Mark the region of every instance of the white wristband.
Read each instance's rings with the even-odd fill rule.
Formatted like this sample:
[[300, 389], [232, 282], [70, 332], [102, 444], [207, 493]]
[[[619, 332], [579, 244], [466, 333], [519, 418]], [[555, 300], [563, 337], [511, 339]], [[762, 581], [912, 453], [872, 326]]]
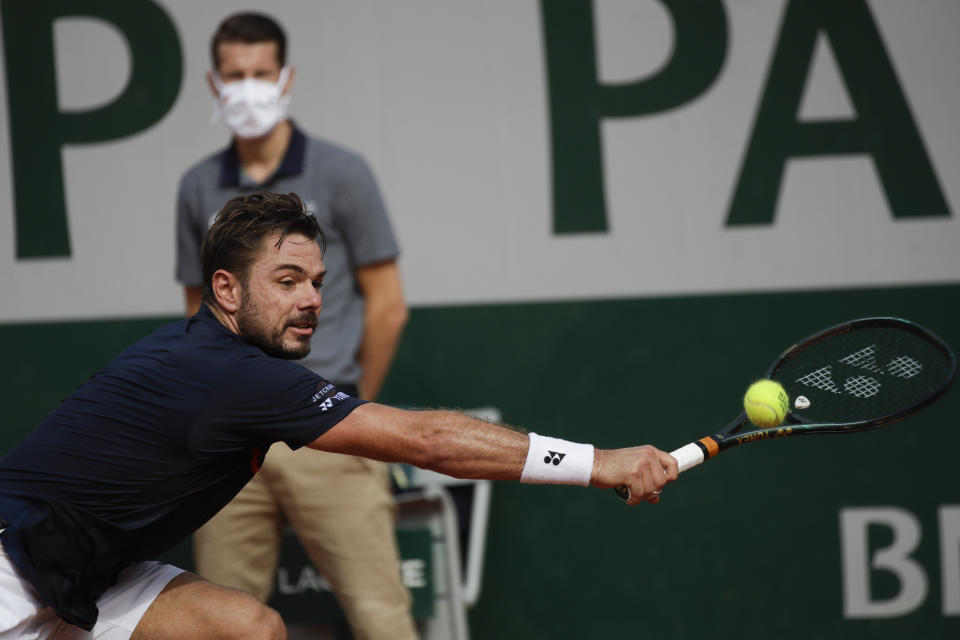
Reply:
[[575, 484], [585, 486], [589, 485], [593, 468], [594, 456], [594, 445], [574, 443], [555, 438], [529, 433], [529, 448], [520, 481], [524, 483], [559, 484]]

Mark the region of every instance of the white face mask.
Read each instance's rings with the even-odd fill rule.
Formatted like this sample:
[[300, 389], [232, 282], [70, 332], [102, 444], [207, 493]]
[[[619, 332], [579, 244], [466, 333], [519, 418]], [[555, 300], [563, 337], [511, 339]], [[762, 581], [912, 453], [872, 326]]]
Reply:
[[250, 78], [235, 82], [223, 83], [217, 73], [213, 72], [213, 82], [219, 93], [219, 97], [215, 103], [215, 118], [223, 122], [240, 138], [256, 138], [266, 134], [287, 117], [287, 109], [290, 99], [289, 94], [283, 96], [283, 91], [289, 77], [289, 69], [284, 66], [276, 83]]

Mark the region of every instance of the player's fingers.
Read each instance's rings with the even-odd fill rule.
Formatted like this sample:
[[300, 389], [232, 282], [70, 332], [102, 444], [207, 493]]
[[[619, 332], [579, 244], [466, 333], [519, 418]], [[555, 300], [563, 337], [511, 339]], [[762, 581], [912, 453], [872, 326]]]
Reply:
[[[663, 466], [670, 463], [660, 458], [661, 452], [655, 448], [648, 445], [632, 450], [631, 455], [636, 457], [633, 461], [632, 468], [629, 474], [629, 482], [624, 484], [630, 488], [630, 499], [625, 502], [630, 505], [634, 505], [644, 501], [655, 504], [659, 502], [661, 489], [670, 481], [670, 470]], [[673, 460], [669, 454], [664, 454], [671, 460]]]
[[654, 504], [658, 503], [660, 499], [660, 490], [649, 491], [646, 487], [652, 486], [648, 483], [645, 488], [644, 482], [635, 480], [629, 487], [630, 496], [626, 503], [627, 505], [634, 506], [639, 504], [645, 501]]
[[624, 502], [629, 506], [635, 506], [641, 503], [644, 499], [642, 494], [637, 491], [633, 486], [629, 488], [630, 493], [630, 497]]
[[646, 485], [651, 492], [661, 492], [669, 481], [668, 472], [663, 468], [662, 463], [658, 458], [654, 458], [649, 466], [649, 481]]
[[646, 493], [643, 482], [640, 478], [634, 477], [629, 486], [630, 488], [631, 496], [627, 503], [632, 506], [639, 504], [645, 499]]
[[633, 506], [641, 503], [648, 497], [649, 493], [650, 482], [649, 478], [645, 478], [641, 470], [635, 470], [629, 476], [628, 482], [625, 485], [629, 487], [630, 493], [630, 499], [626, 501], [628, 505]]
[[641, 477], [645, 490], [644, 499], [651, 502], [651, 498], [659, 498], [659, 495], [666, 483], [665, 475], [658, 462], [654, 461], [651, 464], [646, 466], [641, 473]]
[[669, 482], [675, 481], [679, 476], [679, 470], [678, 461], [673, 456], [666, 452], [658, 451], [658, 457], [668, 481]]

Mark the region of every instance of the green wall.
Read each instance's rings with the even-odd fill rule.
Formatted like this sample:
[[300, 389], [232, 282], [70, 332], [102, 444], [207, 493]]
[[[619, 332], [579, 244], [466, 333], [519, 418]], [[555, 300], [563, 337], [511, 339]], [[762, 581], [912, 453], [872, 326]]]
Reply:
[[[889, 429], [861, 434], [775, 441], [736, 449], [689, 472], [665, 491], [661, 505], [626, 508], [608, 491], [499, 483], [495, 485], [481, 598], [469, 617], [475, 638], [602, 638], [653, 633], [661, 637], [900, 638], [910, 634], [922, 638], [957, 637], [960, 619], [943, 615], [937, 508], [960, 502], [953, 452], [960, 443], [955, 420], [960, 398], [956, 390], [925, 413]], [[928, 326], [952, 344], [960, 344], [960, 285], [900, 288], [415, 309], [382, 400], [395, 404], [457, 407], [498, 406], [507, 422], [536, 431], [609, 448], [650, 442], [668, 451], [721, 427], [738, 409], [742, 390], [792, 341], [836, 322], [864, 315], [899, 315]], [[6, 450], [75, 386], [128, 343], [171, 318], [0, 326], [0, 345], [9, 358], [0, 385], [5, 414], [0, 448]], [[841, 508], [883, 505], [906, 509], [920, 521], [923, 536], [913, 556], [927, 574], [930, 590], [920, 608], [891, 619], [844, 620], [838, 515]], [[900, 587], [895, 575], [876, 570], [871, 575], [874, 598], [893, 597]], [[883, 527], [870, 530], [871, 550], [891, 544]]]
[[[537, 487], [500, 483], [495, 488], [483, 595], [470, 617], [475, 637], [620, 637], [648, 632], [667, 638], [723, 637], [846, 638], [957, 637], [960, 619], [941, 617], [936, 509], [940, 504], [960, 502], [953, 451], [960, 442], [955, 425], [960, 396], [956, 390], [925, 413], [887, 430], [844, 436], [771, 442], [734, 450], [685, 475], [665, 492], [661, 505], [624, 508], [611, 494], [569, 487]], [[835, 322], [866, 315], [897, 315], [925, 324], [953, 344], [960, 344], [958, 286], [427, 309], [417, 310], [403, 344], [386, 400], [470, 406], [496, 404], [509, 423], [608, 448], [649, 442], [670, 450], [722, 426], [738, 411], [742, 391], [791, 342]], [[896, 619], [843, 621], [838, 514], [840, 507], [890, 505], [906, 508], [919, 519], [925, 533], [915, 556], [928, 573], [931, 592], [918, 611]], [[878, 571], [873, 576], [874, 597], [891, 597], [899, 587], [894, 577]], [[878, 547], [890, 544], [880, 529], [870, 541]]]

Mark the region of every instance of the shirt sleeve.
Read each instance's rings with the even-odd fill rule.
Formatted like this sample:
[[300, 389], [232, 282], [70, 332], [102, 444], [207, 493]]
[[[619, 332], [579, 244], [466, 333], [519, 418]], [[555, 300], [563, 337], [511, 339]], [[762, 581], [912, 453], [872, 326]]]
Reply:
[[203, 284], [200, 248], [206, 229], [199, 226], [197, 211], [199, 207], [196, 196], [191, 192], [189, 174], [182, 178], [178, 190], [176, 209], [176, 243], [175, 274], [176, 280], [186, 286], [199, 286]]
[[337, 185], [332, 208], [335, 223], [342, 231], [354, 266], [359, 267], [397, 258], [399, 248], [374, 176], [365, 161], [355, 154], [345, 166]]
[[218, 396], [200, 416], [198, 428], [194, 430], [193, 450], [200, 455], [214, 455], [258, 445], [283, 441], [293, 450], [313, 441], [342, 420], [365, 401], [349, 395], [303, 366], [294, 362], [270, 357], [265, 355], [245, 357], [230, 373], [230, 379]]

